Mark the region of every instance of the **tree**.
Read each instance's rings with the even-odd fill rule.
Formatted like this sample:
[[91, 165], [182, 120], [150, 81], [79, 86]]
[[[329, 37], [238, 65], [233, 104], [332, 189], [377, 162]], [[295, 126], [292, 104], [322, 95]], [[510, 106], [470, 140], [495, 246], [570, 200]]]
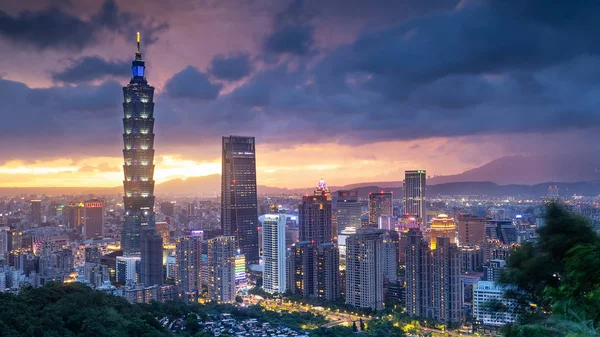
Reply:
[[361, 317], [360, 319], [360, 330], [363, 331], [364, 331], [365, 328], [364, 323]]
[[357, 328], [356, 321], [353, 321], [353, 323], [352, 328], [353, 332], [357, 332], [358, 330]]

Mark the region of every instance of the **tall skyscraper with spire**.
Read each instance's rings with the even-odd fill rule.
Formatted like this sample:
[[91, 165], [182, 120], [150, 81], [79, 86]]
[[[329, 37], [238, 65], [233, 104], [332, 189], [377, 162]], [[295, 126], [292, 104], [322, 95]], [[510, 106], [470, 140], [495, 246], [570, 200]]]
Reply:
[[123, 88], [124, 100], [123, 104], [124, 116], [123, 121], [124, 131], [123, 135], [124, 147], [123, 153], [124, 157], [124, 216], [121, 246], [125, 255], [140, 254], [141, 229], [155, 231], [154, 197], [153, 193], [155, 183], [153, 178], [154, 172], [154, 135], [153, 131], [154, 121], [153, 115], [154, 109], [153, 96], [155, 88], [149, 85], [145, 77], [145, 65], [140, 49], [140, 34], [137, 32], [137, 50], [132, 66], [133, 75], [128, 85]]

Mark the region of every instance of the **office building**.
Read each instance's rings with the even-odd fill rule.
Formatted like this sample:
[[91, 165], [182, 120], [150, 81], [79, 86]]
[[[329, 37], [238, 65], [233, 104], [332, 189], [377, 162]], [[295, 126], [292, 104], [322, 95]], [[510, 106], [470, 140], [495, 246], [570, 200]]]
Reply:
[[176, 242], [176, 248], [175, 252], [176, 256], [176, 282], [181, 292], [194, 293], [201, 291], [202, 287], [202, 238], [200, 237], [187, 236], [178, 238]]
[[313, 293], [315, 297], [324, 299], [328, 301], [334, 301], [340, 296], [339, 281], [339, 252], [336, 246], [332, 243], [324, 243], [317, 246], [314, 251], [315, 254], [314, 261], [313, 275], [314, 279], [313, 284], [314, 288]]
[[454, 219], [445, 214], [440, 214], [435, 218], [433, 219], [429, 230], [429, 237], [430, 247], [432, 250], [436, 249], [436, 242], [438, 237], [448, 237], [451, 243], [456, 243], [456, 229]]
[[399, 241], [399, 237], [398, 233], [394, 230], [385, 230], [385, 233], [383, 237], [382, 252], [382, 263], [384, 279], [384, 285], [386, 286], [391, 283], [394, 283], [398, 281], [398, 257]]
[[151, 229], [143, 229], [141, 233], [141, 238], [140, 242], [141, 246], [140, 277], [141, 283], [147, 286], [157, 285], [162, 286], [164, 277], [163, 266], [163, 244], [162, 237], [156, 234], [155, 230]]
[[331, 202], [325, 194], [320, 195], [304, 196], [301, 203], [298, 208], [299, 216], [299, 241], [309, 241], [315, 244], [327, 243], [333, 240], [332, 213]]
[[99, 247], [97, 246], [94, 246], [90, 247], [85, 247], [84, 251], [84, 255], [85, 261], [86, 263], [99, 264], [100, 264], [100, 259], [102, 255]]
[[406, 311], [409, 316], [425, 316], [428, 307], [430, 307], [429, 294], [429, 269], [430, 265], [429, 258], [429, 250], [427, 242], [424, 239], [420, 230], [416, 229], [411, 229], [405, 234], [406, 240], [405, 261], [406, 265], [405, 278], [406, 285], [405, 296]]
[[314, 295], [314, 259], [315, 255], [314, 250], [314, 245], [310, 242], [306, 241], [302, 241], [295, 244], [291, 249], [288, 256], [288, 273], [287, 280], [288, 284], [287, 289], [293, 294], [308, 297]]
[[42, 221], [41, 204], [41, 200], [31, 200], [30, 203], [30, 209], [31, 223], [36, 227], [40, 225]]
[[487, 219], [486, 222], [485, 231], [486, 239], [491, 239], [498, 240], [505, 245], [510, 245], [518, 242], [518, 230], [517, 228], [510, 219]]
[[480, 246], [471, 245], [467, 246], [459, 246], [461, 257], [461, 273], [468, 273], [481, 272], [485, 261], [485, 257], [484, 250]]
[[[478, 323], [489, 326], [502, 326], [508, 324], [516, 323], [517, 317], [514, 312], [516, 305], [514, 300], [504, 298], [504, 289], [501, 287], [496, 285], [491, 281], [479, 281], [476, 285], [473, 292], [473, 315]], [[505, 310], [495, 311], [494, 306], [488, 305], [492, 301], [496, 301], [506, 308]]]
[[9, 247], [10, 235], [10, 231], [9, 227], [0, 227], [0, 259], [5, 259], [10, 251]]
[[405, 172], [405, 177], [403, 189], [403, 200], [404, 214], [414, 216], [419, 219], [419, 223], [423, 224], [427, 223], [426, 200], [426, 170], [410, 170]]
[[259, 264], [259, 253], [257, 201], [257, 194], [255, 148], [255, 137], [228, 136], [222, 138], [221, 219], [222, 235], [227, 236], [236, 236], [240, 251], [245, 255], [248, 264]]
[[264, 217], [262, 229], [262, 240], [264, 268], [263, 273], [263, 289], [267, 292], [272, 294], [277, 293], [284, 293], [286, 290], [286, 246], [285, 242], [286, 226], [286, 215], [267, 214]]
[[104, 202], [98, 199], [95, 199], [84, 202], [84, 237], [86, 240], [99, 238], [103, 238], [104, 216]]
[[168, 217], [173, 217], [174, 214], [175, 204], [174, 202], [163, 202], [161, 203], [160, 204], [160, 209], [162, 214]]
[[121, 242], [121, 246], [125, 255], [134, 254], [140, 254], [141, 228], [155, 229], [154, 198], [154, 116], [154, 104], [153, 100], [154, 88], [149, 85], [145, 77], [145, 65], [140, 49], [140, 37], [138, 32], [137, 41], [137, 50], [132, 66], [132, 77], [128, 85], [123, 88], [124, 101], [123, 106], [124, 114], [123, 123], [124, 131], [123, 135], [124, 147], [123, 153], [124, 159], [124, 211], [123, 228]]
[[[101, 256], [100, 259], [100, 263], [101, 265], [105, 265], [108, 267], [108, 271], [111, 284], [112, 283], [117, 282], [117, 275], [116, 277], [117, 269], [117, 258], [118, 256], [122, 256], [123, 254], [121, 250], [117, 251], [115, 251]], [[125, 278], [124, 276], [123, 281], [123, 283]]]
[[457, 218], [458, 244], [463, 245], [479, 245], [483, 243], [485, 239], [485, 235], [486, 219], [483, 217], [476, 216], [468, 214], [459, 214]]
[[220, 303], [232, 303], [235, 299], [236, 294], [235, 289], [235, 257], [237, 250], [235, 236], [222, 236], [208, 240], [208, 293], [211, 300]]
[[348, 236], [346, 243], [346, 304], [361, 308], [370, 308], [374, 310], [379, 310], [383, 309], [383, 289], [384, 279], [383, 254], [383, 244], [385, 231], [373, 228], [366, 228], [357, 230], [356, 234]]
[[336, 192], [335, 209], [333, 213], [338, 233], [350, 228], [355, 230], [361, 228], [361, 204], [359, 200], [357, 191], [347, 190], [340, 190]]
[[368, 226], [372, 228], [378, 228], [378, 219], [382, 216], [393, 216], [393, 193], [381, 191], [382, 192], [370, 193], [369, 196], [369, 216], [368, 220], [369, 224]]
[[240, 252], [239, 247], [237, 253], [235, 256], [235, 277], [236, 289], [241, 289], [245, 287], [246, 287], [247, 278], [246, 275], [246, 263], [245, 256]]
[[116, 281], [119, 283], [124, 285], [128, 283], [139, 283], [140, 263], [141, 258], [138, 256], [116, 256]]
[[66, 207], [63, 213], [65, 217], [67, 227], [75, 230], [79, 234], [83, 234], [84, 212], [84, 203], [82, 202], [78, 203], [74, 202], [70, 202]]

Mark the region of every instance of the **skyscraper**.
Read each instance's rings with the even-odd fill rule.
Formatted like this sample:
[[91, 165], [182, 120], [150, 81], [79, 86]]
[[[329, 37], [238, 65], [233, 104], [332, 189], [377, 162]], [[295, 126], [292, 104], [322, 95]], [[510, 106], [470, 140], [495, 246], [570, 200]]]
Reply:
[[333, 238], [332, 225], [331, 201], [324, 194], [322, 195], [304, 196], [301, 203], [298, 208], [299, 218], [299, 241], [309, 241], [315, 244], [331, 242]]
[[486, 219], [483, 217], [476, 216], [468, 214], [461, 214], [457, 216], [458, 241], [460, 245], [478, 245], [482, 244], [485, 240], [485, 235]]
[[379, 217], [384, 216], [393, 216], [393, 196], [392, 192], [386, 192], [383, 191], [375, 193], [369, 193], [369, 227], [374, 228], [378, 228], [378, 221]]
[[123, 121], [124, 131], [123, 135], [124, 147], [123, 153], [124, 157], [124, 206], [125, 214], [123, 222], [122, 247], [125, 255], [140, 253], [140, 238], [142, 227], [154, 229], [155, 225], [154, 202], [154, 181], [153, 177], [154, 169], [154, 135], [153, 131], [154, 121], [153, 115], [154, 109], [153, 97], [154, 87], [148, 85], [145, 75], [145, 65], [140, 49], [140, 37], [138, 32], [137, 39], [137, 50], [132, 66], [133, 75], [128, 85], [123, 88], [124, 101], [123, 105], [124, 115]]
[[101, 238], [103, 236], [104, 218], [104, 203], [102, 200], [95, 199], [84, 202], [84, 238], [87, 239]]
[[263, 289], [269, 293], [284, 293], [286, 290], [286, 245], [285, 241], [286, 227], [286, 217], [282, 215], [266, 214], [263, 223], [262, 231], [264, 271], [263, 272]]
[[337, 247], [332, 243], [324, 243], [317, 246], [314, 251], [314, 260], [313, 275], [314, 279], [313, 284], [314, 289], [313, 292], [314, 296], [329, 301], [334, 301], [340, 296], [339, 283], [339, 252]]
[[140, 242], [141, 246], [140, 277], [141, 283], [147, 286], [158, 285], [162, 285], [164, 277], [163, 274], [163, 245], [162, 237], [156, 234], [155, 230], [148, 228], [150, 229], [142, 229]]
[[346, 304], [357, 307], [364, 308], [370, 308], [374, 310], [379, 310], [383, 309], [383, 286], [384, 282], [383, 251], [383, 244], [385, 231], [373, 228], [364, 228], [359, 230], [353, 235], [349, 235], [346, 242]]
[[75, 229], [78, 234], [82, 234], [82, 225], [84, 222], [84, 203], [78, 202], [72, 202], [68, 204], [66, 209], [67, 225], [68, 228]]
[[336, 219], [338, 233], [340, 233], [347, 228], [357, 229], [361, 227], [361, 204], [358, 198], [358, 192], [349, 190], [337, 190], [337, 198], [335, 202], [335, 210], [334, 215]]
[[222, 168], [221, 201], [221, 225], [223, 236], [236, 236], [241, 253], [246, 256], [246, 261], [251, 264], [257, 264], [259, 260], [258, 233], [257, 194], [255, 148], [255, 137], [228, 136], [222, 138]]
[[208, 293], [211, 300], [220, 303], [232, 303], [235, 299], [235, 269], [236, 241], [235, 236], [221, 236], [208, 241]]
[[412, 170], [410, 171], [405, 171], [405, 177], [403, 191], [404, 195], [403, 200], [404, 211], [405, 215], [413, 215], [420, 219], [420, 223], [427, 223], [426, 206], [426, 198], [425, 194], [426, 188], [426, 170]]
[[299, 295], [306, 297], [314, 295], [314, 245], [307, 241], [302, 241], [296, 243], [291, 249], [288, 258], [288, 281], [288, 288], [292, 294]]
[[429, 251], [428, 244], [423, 239], [421, 231], [417, 229], [410, 229], [406, 235], [406, 239], [407, 243], [405, 252], [406, 260], [405, 280], [406, 284], [405, 295], [406, 311], [409, 316], [420, 316], [426, 313], [426, 310], [429, 306], [429, 269], [430, 265], [429, 258]]
[[31, 223], [35, 226], [39, 226], [42, 221], [41, 210], [41, 200], [32, 200], [30, 201], [31, 211]]
[[176, 246], [176, 265], [177, 273], [176, 282], [181, 292], [194, 293], [201, 291], [202, 285], [202, 238], [190, 236], [188, 237], [181, 237], [177, 239]]
[[441, 237], [448, 237], [451, 243], [456, 243], [456, 228], [454, 223], [454, 219], [445, 214], [441, 214], [432, 220], [432, 223], [429, 232], [430, 247], [432, 250], [437, 248], [436, 247], [437, 242], [436, 238]]

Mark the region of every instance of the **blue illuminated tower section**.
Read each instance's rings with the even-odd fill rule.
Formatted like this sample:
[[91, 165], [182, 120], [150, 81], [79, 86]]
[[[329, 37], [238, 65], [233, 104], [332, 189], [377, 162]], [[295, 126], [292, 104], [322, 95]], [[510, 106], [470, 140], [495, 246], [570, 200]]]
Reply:
[[141, 253], [141, 231], [146, 230], [155, 231], [155, 216], [153, 208], [155, 199], [153, 194], [155, 182], [153, 178], [154, 170], [153, 160], [154, 156], [154, 135], [153, 131], [154, 121], [153, 115], [154, 107], [153, 99], [154, 87], [148, 85], [145, 76], [145, 64], [140, 51], [140, 36], [138, 32], [137, 37], [137, 50], [132, 66], [133, 76], [127, 86], [123, 88], [124, 100], [123, 106], [124, 114], [123, 122], [124, 130], [123, 136], [124, 144], [124, 213], [123, 228], [121, 246], [125, 255], [136, 255]]

